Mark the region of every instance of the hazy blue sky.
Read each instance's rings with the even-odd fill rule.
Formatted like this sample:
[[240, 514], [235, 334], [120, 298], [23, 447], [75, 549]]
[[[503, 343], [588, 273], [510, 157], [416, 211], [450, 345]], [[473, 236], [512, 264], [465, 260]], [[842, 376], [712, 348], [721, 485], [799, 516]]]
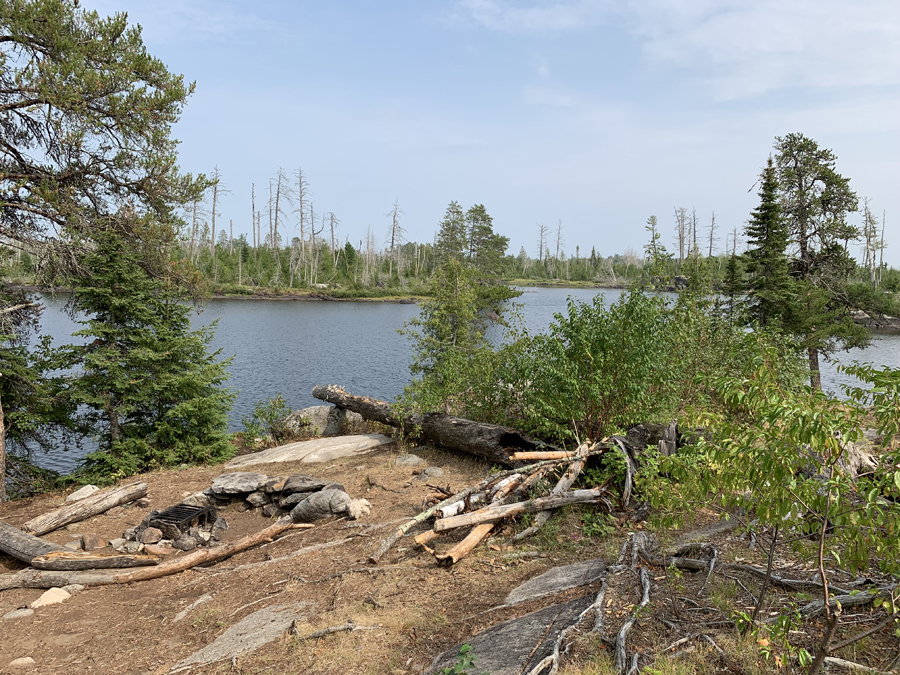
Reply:
[[198, 85], [177, 128], [183, 170], [208, 173], [217, 164], [231, 193], [221, 201], [222, 224], [233, 218], [236, 233], [250, 231], [250, 183], [262, 193], [280, 165], [292, 173], [301, 165], [309, 179], [316, 212], [333, 211], [342, 222], [339, 234], [357, 244], [370, 225], [383, 243], [392, 202], [399, 198], [409, 239], [430, 242], [447, 204], [455, 199], [465, 206], [482, 202], [494, 219], [496, 231], [511, 237], [510, 251], [537, 254], [537, 222], [553, 228], [561, 218], [566, 254], [589, 253], [592, 245], [602, 254], [643, 249], [647, 216], [658, 215], [666, 244], [674, 241], [674, 207], [695, 207], [705, 228], [713, 209], [723, 232], [742, 225], [758, 200], [753, 186], [777, 135], [800, 131], [838, 154], [838, 169], [879, 214], [887, 210], [888, 260], [900, 265], [900, 4], [895, 0], [570, 0], [522, 2], [499, 0], [339, 1], [319, 2], [192, 0], [83, 0], [82, 5], [103, 12], [125, 11], [142, 26], [148, 51]]

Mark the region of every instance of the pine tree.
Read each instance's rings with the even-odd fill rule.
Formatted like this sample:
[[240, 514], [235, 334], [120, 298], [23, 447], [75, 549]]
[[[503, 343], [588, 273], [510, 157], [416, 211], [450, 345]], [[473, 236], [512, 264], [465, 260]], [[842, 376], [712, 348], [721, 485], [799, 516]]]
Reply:
[[235, 395], [223, 387], [229, 360], [217, 361], [218, 352], [208, 352], [214, 326], [190, 331], [189, 309], [176, 289], [149, 276], [138, 263], [138, 254], [114, 235], [104, 235], [98, 238], [96, 249], [82, 260], [84, 272], [77, 280], [75, 291], [76, 308], [88, 316], [74, 335], [84, 337], [87, 343], [60, 348], [58, 366], [79, 369], [69, 382], [72, 399], [86, 408], [82, 417], [98, 438], [99, 450], [86, 458], [91, 477], [108, 479], [174, 463], [212, 461], [228, 458], [232, 448], [226, 437], [227, 416]]
[[761, 326], [784, 330], [791, 324], [791, 305], [796, 292], [791, 279], [787, 254], [788, 236], [787, 224], [781, 214], [778, 198], [778, 184], [773, 161], [770, 157], [761, 175], [760, 204], [752, 213], [745, 229], [749, 248], [744, 254], [747, 283], [748, 304], [747, 311], [750, 319]]

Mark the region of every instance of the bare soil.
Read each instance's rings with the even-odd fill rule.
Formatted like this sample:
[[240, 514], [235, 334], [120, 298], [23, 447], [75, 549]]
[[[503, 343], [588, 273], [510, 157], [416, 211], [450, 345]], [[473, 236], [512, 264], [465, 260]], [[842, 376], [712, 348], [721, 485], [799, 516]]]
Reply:
[[[40, 608], [29, 618], [0, 622], [0, 673], [12, 659], [31, 656], [37, 673], [162, 674], [249, 614], [267, 606], [307, 603], [304, 620], [280, 639], [235, 660], [195, 668], [190, 673], [307, 673], [335, 675], [421, 673], [436, 655], [492, 625], [556, 603], [597, 592], [601, 582], [492, 612], [514, 587], [556, 565], [597, 558], [613, 562], [629, 531], [645, 526], [627, 522], [607, 539], [582, 535], [580, 509], [571, 508], [554, 515], [541, 535], [512, 547], [508, 537], [525, 525], [512, 522], [454, 567], [444, 568], [406, 536], [374, 567], [366, 560], [395, 524], [419, 513], [434, 489], [416, 478], [417, 468], [397, 465], [397, 443], [368, 454], [326, 464], [269, 464], [251, 469], [273, 475], [310, 474], [342, 483], [353, 498], [364, 497], [372, 503], [372, 514], [362, 521], [331, 520], [308, 530], [291, 531], [270, 543], [209, 566], [158, 579], [124, 585], [86, 588], [61, 604]], [[684, 672], [765, 672], [770, 665], [753, 639], [739, 638], [732, 625], [715, 625], [752, 606], [753, 600], [733, 580], [718, 572], [706, 585], [706, 574], [651, 568], [651, 604], [631, 633], [629, 648], [664, 658], [684, 649], [702, 664]], [[229, 471], [218, 465], [154, 472], [140, 477], [149, 483], [149, 508], [125, 507], [46, 535], [46, 539], [63, 544], [88, 531], [108, 540], [140, 522], [151, 508], [162, 509], [210, 485], [215, 476]], [[638, 576], [627, 569], [609, 578], [602, 634], [577, 638], [567, 659], [571, 673], [609, 656], [615, 632], [640, 599]], [[414, 452], [448, 473], [436, 482], [455, 492], [482, 479], [491, 467], [472, 459], [434, 449], [418, 448]], [[16, 526], [63, 503], [64, 493], [54, 493], [0, 505], [0, 520]], [[836, 655], [873, 666], [890, 661], [898, 646], [886, 631]], [[742, 535], [731, 532], [714, 537], [720, 560], [764, 564], [765, 554]], [[257, 509], [241, 512], [233, 505], [222, 511], [229, 524], [224, 543], [262, 529], [268, 524]], [[0, 616], [35, 601], [44, 591], [20, 589], [0, 592]], [[843, 637], [874, 624], [885, 616], [883, 609], [854, 609]], [[724, 659], [697, 639], [663, 655], [664, 646], [699, 631], [706, 633], [730, 655]], [[300, 637], [350, 621], [377, 629], [335, 634], [309, 641]], [[812, 650], [823, 624], [817, 621], [797, 629], [790, 638]], [[774, 615], [803, 600], [774, 588], [766, 612]], [[779, 560], [780, 574], [811, 575], [811, 560]], [[236, 567], [276, 559], [307, 547], [347, 539], [342, 543], [289, 559], [242, 569]], [[175, 623], [174, 616], [208, 593], [213, 599], [192, 609], [184, 620]], [[21, 564], [0, 554], [0, 573], [21, 569]], [[688, 529], [715, 522], [716, 515], [701, 512]], [[756, 595], [760, 580], [732, 573]], [[465, 534], [461, 532], [435, 542], [442, 551]], [[659, 533], [664, 544], [674, 542], [681, 532], [674, 530]]]

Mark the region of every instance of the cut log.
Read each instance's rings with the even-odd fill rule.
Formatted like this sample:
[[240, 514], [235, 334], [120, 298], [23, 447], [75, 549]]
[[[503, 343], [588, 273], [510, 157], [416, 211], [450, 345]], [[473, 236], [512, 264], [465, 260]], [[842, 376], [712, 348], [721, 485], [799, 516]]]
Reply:
[[429, 413], [408, 415], [401, 418], [388, 403], [368, 397], [351, 395], [336, 385], [320, 386], [312, 389], [312, 395], [316, 398], [359, 414], [365, 419], [400, 428], [406, 432], [419, 434], [426, 440], [444, 447], [474, 455], [503, 466], [512, 466], [517, 463], [511, 456], [518, 452], [542, 452], [547, 450], [558, 451], [558, 449], [531, 438], [513, 428], [477, 422], [440, 413]]
[[118, 569], [159, 565], [160, 559], [158, 557], [146, 555], [133, 555], [110, 552], [105, 553], [69, 551], [54, 551], [34, 558], [31, 562], [32, 567], [43, 570], [68, 571], [99, 569]]
[[[574, 484], [581, 472], [585, 463], [585, 459], [593, 447], [588, 444], [581, 444], [572, 455], [578, 458], [572, 463], [553, 489], [551, 494], [562, 494], [569, 490]], [[513, 537], [513, 541], [518, 541], [534, 534], [546, 523], [550, 516], [550, 511], [543, 511], [536, 515], [533, 525]]]
[[435, 558], [442, 563], [454, 564], [467, 555], [486, 537], [488, 536], [497, 523], [489, 522], [487, 523], [482, 523], [473, 527], [466, 537], [443, 554], [435, 554]]
[[525, 460], [534, 461], [556, 459], [566, 459], [574, 456], [574, 453], [566, 451], [545, 451], [543, 452], [517, 452], [511, 455], [511, 459], [514, 461], [521, 461]]
[[0, 551], [5, 553], [25, 563], [30, 564], [34, 558], [53, 552], [65, 551], [74, 552], [70, 549], [23, 532], [17, 528], [4, 523], [0, 523]]
[[148, 487], [146, 483], [139, 482], [128, 485], [98, 492], [79, 501], [67, 505], [57, 510], [39, 516], [22, 525], [22, 530], [40, 536], [69, 524], [81, 521], [104, 512], [119, 505], [131, 502], [143, 497], [147, 494]]
[[119, 572], [112, 570], [82, 571], [42, 571], [29, 568], [13, 574], [0, 575], [0, 591], [16, 588], [49, 588], [74, 584], [93, 586], [127, 583], [146, 580], [167, 576], [186, 570], [201, 564], [218, 561], [270, 540], [282, 532], [292, 528], [293, 523], [289, 516], [285, 516], [267, 528], [226, 545], [211, 549], [199, 549], [183, 557], [173, 559], [154, 566], [126, 572]]
[[433, 529], [438, 533], [455, 528], [489, 522], [495, 522], [507, 517], [553, 509], [566, 505], [604, 502], [605, 489], [576, 490], [563, 494], [550, 496], [507, 505], [491, 506], [469, 513], [442, 519], [436, 521]]

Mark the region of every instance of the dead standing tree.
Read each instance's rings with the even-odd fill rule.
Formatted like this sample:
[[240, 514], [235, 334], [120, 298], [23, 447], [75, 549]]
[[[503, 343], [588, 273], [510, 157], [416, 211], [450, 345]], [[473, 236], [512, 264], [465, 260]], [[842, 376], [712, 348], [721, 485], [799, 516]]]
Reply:
[[680, 268], [685, 259], [685, 250], [688, 240], [688, 230], [689, 226], [687, 216], [687, 210], [685, 207], [675, 208], [676, 230], [677, 242], [679, 253], [678, 263]]
[[395, 255], [397, 258], [397, 262], [398, 278], [401, 274], [401, 247], [406, 231], [400, 226], [400, 217], [403, 213], [399, 206], [398, 198], [393, 205], [392, 210], [385, 216], [391, 218], [391, 223], [388, 238], [390, 243], [389, 250], [389, 279], [393, 279], [393, 266]]

